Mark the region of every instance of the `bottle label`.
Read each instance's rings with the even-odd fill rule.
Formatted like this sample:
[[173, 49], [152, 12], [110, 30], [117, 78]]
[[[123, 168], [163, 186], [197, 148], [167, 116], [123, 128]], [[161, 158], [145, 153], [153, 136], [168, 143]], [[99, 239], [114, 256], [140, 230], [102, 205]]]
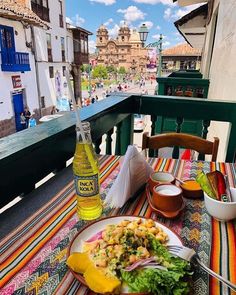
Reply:
[[99, 193], [98, 174], [94, 174], [96, 175], [88, 176], [74, 176], [75, 178], [75, 186], [77, 195], [83, 197], [88, 197], [96, 195]]

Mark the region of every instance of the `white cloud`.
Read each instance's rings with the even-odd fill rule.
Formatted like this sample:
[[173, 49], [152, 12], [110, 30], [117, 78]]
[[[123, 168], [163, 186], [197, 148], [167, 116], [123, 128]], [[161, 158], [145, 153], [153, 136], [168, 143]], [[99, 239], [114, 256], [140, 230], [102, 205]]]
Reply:
[[71, 18], [67, 17], [66, 18], [66, 22], [70, 24], [70, 25], [77, 26], [81, 26], [85, 23], [85, 19], [79, 16], [79, 14], [76, 14], [75, 16]]
[[153, 22], [149, 21], [145, 21], [139, 24], [139, 28], [140, 26], [141, 28], [142, 24], [145, 24], [149, 30], [153, 27]]
[[164, 18], [167, 20], [175, 21], [176, 20], [183, 17], [183, 16], [187, 14], [191, 11], [202, 5], [203, 4], [195, 4], [193, 5], [192, 5], [182, 8], [175, 9], [171, 8], [167, 8], [164, 12]]
[[89, 53], [94, 53], [96, 49], [96, 42], [93, 40], [89, 40], [88, 43], [89, 49]]
[[171, 43], [168, 41], [164, 41], [166, 42], [162, 42], [162, 45], [164, 48], [170, 46]]
[[129, 22], [131, 22], [144, 19], [144, 18], [146, 14], [144, 13], [135, 6], [130, 6], [126, 9], [118, 9], [117, 11], [118, 13], [122, 13], [124, 15], [124, 19]]
[[164, 19], [168, 19], [167, 20], [171, 18], [172, 12], [171, 8], [167, 8], [164, 12]]
[[116, 23], [113, 27], [114, 28], [108, 29], [109, 36], [112, 38], [116, 38], [118, 34], [118, 32], [120, 28]]
[[111, 25], [109, 24], [113, 23], [113, 19], [111, 18], [110, 18], [103, 24], [106, 26]]
[[161, 28], [158, 24], [156, 27], [157, 30], [160, 30]]
[[105, 6], [111, 5], [116, 3], [116, 0], [90, 0], [90, 2], [95, 2], [103, 4], [107, 5]]
[[176, 6], [175, 2], [174, 4], [172, 0], [132, 0], [137, 3], [149, 4], [153, 5], [161, 3], [161, 4], [171, 6]]
[[72, 25], [73, 23], [73, 21], [68, 17], [66, 17], [66, 23], [68, 23]]

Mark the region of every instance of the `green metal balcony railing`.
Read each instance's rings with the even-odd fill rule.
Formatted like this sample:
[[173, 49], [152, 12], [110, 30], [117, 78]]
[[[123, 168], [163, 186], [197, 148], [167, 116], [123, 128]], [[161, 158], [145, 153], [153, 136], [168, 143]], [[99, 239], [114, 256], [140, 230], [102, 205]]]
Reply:
[[[81, 110], [81, 119], [90, 121], [91, 124], [93, 143], [94, 141], [97, 153], [100, 152], [99, 146], [102, 140], [102, 135], [107, 134], [107, 141], [106, 153], [110, 155], [113, 129], [116, 125], [116, 154], [124, 154], [128, 145], [132, 143], [133, 135], [133, 114], [147, 114], [151, 115], [152, 121], [152, 133], [155, 129], [157, 116], [163, 116], [176, 118], [178, 130], [181, 132], [181, 122], [180, 118], [203, 120], [202, 134], [203, 138], [208, 133], [209, 120], [229, 122], [231, 126], [227, 152], [226, 161], [231, 162], [234, 160], [236, 141], [236, 103], [227, 101], [207, 100], [202, 99], [160, 96], [141, 96], [134, 94], [118, 93]], [[52, 171], [65, 167], [66, 161], [72, 157], [75, 149], [75, 116], [74, 112], [69, 112], [57, 119], [41, 124], [37, 126], [0, 139], [0, 206], [4, 205], [20, 194], [29, 192], [34, 189], [36, 183]]]

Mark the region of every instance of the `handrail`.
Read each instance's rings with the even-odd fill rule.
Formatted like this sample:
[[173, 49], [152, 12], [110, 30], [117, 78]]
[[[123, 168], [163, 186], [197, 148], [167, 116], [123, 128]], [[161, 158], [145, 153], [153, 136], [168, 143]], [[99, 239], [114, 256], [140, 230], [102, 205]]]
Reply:
[[[119, 140], [116, 146], [116, 153], [120, 154], [124, 154], [128, 145], [132, 142], [133, 124], [131, 115], [137, 113], [158, 116], [175, 117], [199, 120], [211, 120], [225, 122], [229, 122], [231, 126], [226, 159], [227, 162], [232, 162], [234, 158], [236, 143], [236, 103], [231, 101], [207, 100], [192, 98], [141, 95], [122, 93], [117, 93], [107, 98], [81, 110], [81, 119], [90, 121], [91, 125], [93, 142], [97, 144], [96, 150], [99, 152], [98, 144], [99, 145], [103, 134], [111, 135], [112, 128], [117, 125], [117, 137]], [[61, 117], [34, 127], [11, 135], [0, 139], [0, 206], [19, 194], [32, 190], [37, 182], [53, 170], [63, 168], [67, 160], [73, 156], [75, 145], [75, 122], [76, 120], [74, 112], [70, 112]], [[108, 138], [107, 142], [111, 142], [111, 138]], [[107, 151], [112, 150], [108, 147]]]

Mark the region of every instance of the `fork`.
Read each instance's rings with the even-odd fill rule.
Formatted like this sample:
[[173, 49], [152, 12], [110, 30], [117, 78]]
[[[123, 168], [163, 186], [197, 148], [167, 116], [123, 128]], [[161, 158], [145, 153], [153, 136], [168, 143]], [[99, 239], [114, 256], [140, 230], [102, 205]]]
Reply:
[[197, 254], [194, 250], [184, 246], [172, 245], [168, 245], [167, 247], [170, 253], [183, 259], [190, 262], [197, 262], [201, 268], [213, 277], [214, 277], [226, 285], [231, 289], [234, 291], [236, 291], [236, 285], [232, 283], [228, 280], [216, 273], [209, 268], [202, 262]]

